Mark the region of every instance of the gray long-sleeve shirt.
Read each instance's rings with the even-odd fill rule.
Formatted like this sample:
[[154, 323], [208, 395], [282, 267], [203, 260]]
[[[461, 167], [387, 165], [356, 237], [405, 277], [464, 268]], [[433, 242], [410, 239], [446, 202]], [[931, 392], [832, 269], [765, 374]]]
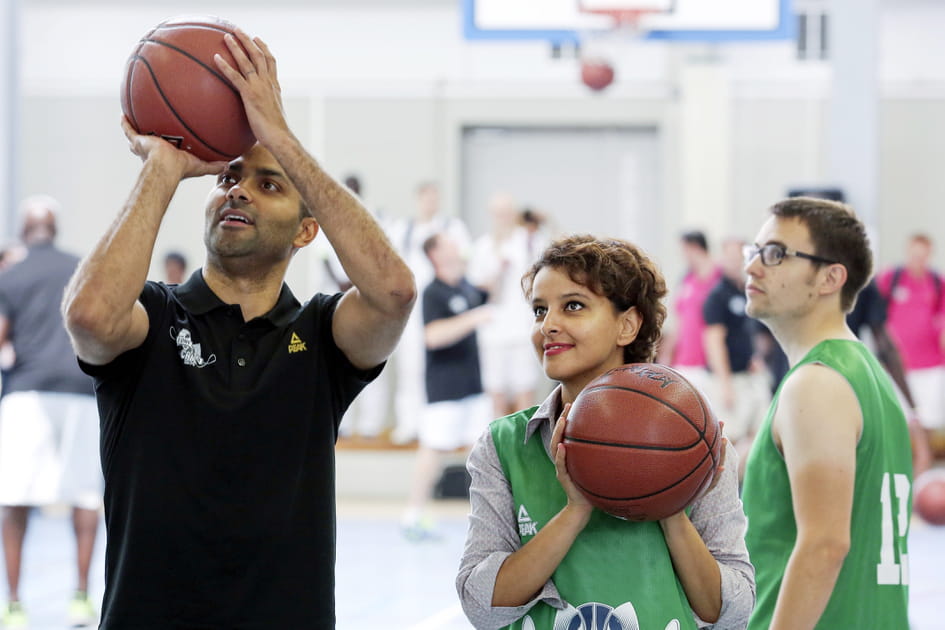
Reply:
[[[565, 602], [550, 579], [532, 601], [516, 607], [495, 607], [491, 604], [497, 575], [506, 558], [521, 547], [511, 487], [503, 472], [490, 431], [486, 431], [471, 450], [467, 465], [471, 477], [469, 530], [456, 584], [464, 611], [474, 626], [480, 629], [502, 628], [522, 617], [540, 601], [559, 609], [565, 608]], [[715, 624], [706, 623], [693, 614], [698, 626], [729, 630], [745, 628], [755, 600], [754, 569], [750, 562], [744, 539], [746, 520], [738, 494], [737, 453], [730, 445], [725, 454], [725, 467], [716, 486], [691, 505], [690, 519], [720, 567], [722, 605], [720, 617]], [[551, 459], [550, 444], [554, 423], [561, 407], [559, 386], [542, 404], [526, 426], [526, 442], [537, 432]]]

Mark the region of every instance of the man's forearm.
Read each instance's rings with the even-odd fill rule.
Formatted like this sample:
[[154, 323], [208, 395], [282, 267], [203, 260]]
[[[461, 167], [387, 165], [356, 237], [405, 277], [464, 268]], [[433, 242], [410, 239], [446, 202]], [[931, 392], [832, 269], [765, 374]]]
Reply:
[[476, 330], [478, 326], [487, 321], [490, 313], [488, 306], [480, 306], [451, 317], [431, 321], [424, 326], [425, 345], [428, 349], [433, 350], [453, 345]]
[[848, 545], [826, 541], [820, 543], [799, 543], [792, 554], [787, 566], [772, 621], [771, 630], [796, 630], [814, 628], [825, 610], [831, 596], [848, 550]]
[[727, 348], [725, 342], [725, 328], [717, 329], [713, 326], [706, 329], [703, 335], [703, 343], [706, 356], [706, 360], [709, 368], [721, 385], [728, 385], [731, 380], [731, 375], [730, 360]]
[[287, 135], [268, 148], [286, 171], [334, 249], [350, 281], [371, 304], [379, 310], [399, 313], [403, 306], [403, 292], [412, 292], [413, 284], [411, 271], [398, 255], [377, 223], [356, 197], [324, 171], [318, 163], [291, 134]]

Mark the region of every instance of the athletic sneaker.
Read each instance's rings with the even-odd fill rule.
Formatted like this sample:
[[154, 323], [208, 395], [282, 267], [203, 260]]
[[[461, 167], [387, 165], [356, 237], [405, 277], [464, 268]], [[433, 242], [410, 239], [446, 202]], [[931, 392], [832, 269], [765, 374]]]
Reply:
[[9, 602], [3, 612], [2, 619], [4, 628], [9, 629], [24, 629], [29, 627], [28, 617], [19, 601]]
[[77, 591], [70, 602], [68, 611], [69, 623], [72, 628], [83, 628], [88, 627], [94, 624], [97, 618], [97, 613], [94, 606], [90, 600], [87, 593], [82, 591]]
[[404, 537], [409, 541], [414, 543], [434, 541], [442, 540], [442, 537], [435, 526], [429, 519], [424, 518], [404, 525], [402, 529]]

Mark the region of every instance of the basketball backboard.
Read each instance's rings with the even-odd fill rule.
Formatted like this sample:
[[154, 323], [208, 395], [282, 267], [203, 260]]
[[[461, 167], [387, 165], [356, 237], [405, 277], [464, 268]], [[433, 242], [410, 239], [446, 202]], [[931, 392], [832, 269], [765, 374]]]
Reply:
[[[638, 7], [653, 12], [640, 19], [641, 35], [647, 39], [701, 42], [716, 42], [791, 39], [794, 32], [794, 22], [790, 0], [636, 0]], [[582, 0], [463, 0], [465, 38], [472, 40], [545, 40], [555, 44], [580, 42], [582, 32], [611, 29], [614, 25], [612, 18], [581, 11]], [[584, 0], [585, 10], [589, 4], [599, 8], [628, 6], [621, 0]]]

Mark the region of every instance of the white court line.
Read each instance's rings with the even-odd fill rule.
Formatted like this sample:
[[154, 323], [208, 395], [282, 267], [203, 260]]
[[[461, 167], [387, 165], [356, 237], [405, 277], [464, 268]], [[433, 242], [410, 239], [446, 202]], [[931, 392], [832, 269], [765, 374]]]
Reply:
[[456, 618], [462, 615], [462, 608], [460, 604], [455, 605], [438, 612], [415, 625], [409, 627], [408, 630], [439, 630], [443, 624]]

